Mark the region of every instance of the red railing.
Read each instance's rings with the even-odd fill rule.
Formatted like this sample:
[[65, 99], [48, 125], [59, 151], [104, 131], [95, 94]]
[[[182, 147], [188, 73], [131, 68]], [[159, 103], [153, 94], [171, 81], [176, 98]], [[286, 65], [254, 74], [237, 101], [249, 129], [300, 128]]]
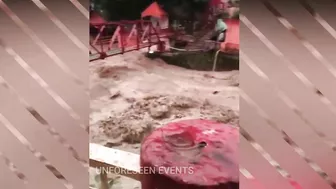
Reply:
[[151, 49], [149, 48], [154, 45], [161, 44], [163, 37], [151, 22], [142, 20], [131, 21], [125, 20], [117, 22], [110, 22], [103, 24], [99, 24], [91, 25], [92, 30], [90, 32], [91, 37], [90, 40], [90, 61], [99, 59], [103, 59], [107, 57], [131, 51], [138, 50], [145, 48]]
[[[90, 61], [107, 58], [107, 57], [145, 48], [149, 50], [152, 46], [157, 45], [157, 50], [161, 52], [165, 51], [167, 46], [164, 45], [166, 37], [174, 35], [177, 40], [179, 36], [184, 36], [183, 33], [176, 31], [175, 32], [163, 30], [153, 25], [151, 21], [139, 20], [132, 21], [126, 20], [122, 20], [117, 22], [109, 22], [102, 24], [97, 24], [91, 25], [92, 30], [90, 32], [91, 37], [90, 40]], [[219, 44], [221, 51], [231, 54], [235, 54], [239, 48], [239, 20], [226, 20], [229, 27], [225, 43]]]

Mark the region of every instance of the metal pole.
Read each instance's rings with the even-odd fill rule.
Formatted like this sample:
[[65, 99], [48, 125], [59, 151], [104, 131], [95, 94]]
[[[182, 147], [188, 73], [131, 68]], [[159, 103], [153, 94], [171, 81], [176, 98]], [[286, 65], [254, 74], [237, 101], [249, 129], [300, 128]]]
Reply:
[[221, 52], [221, 50], [217, 50], [219, 51], [216, 51], [214, 59], [212, 71], [215, 71], [217, 62], [217, 60], [219, 52]]

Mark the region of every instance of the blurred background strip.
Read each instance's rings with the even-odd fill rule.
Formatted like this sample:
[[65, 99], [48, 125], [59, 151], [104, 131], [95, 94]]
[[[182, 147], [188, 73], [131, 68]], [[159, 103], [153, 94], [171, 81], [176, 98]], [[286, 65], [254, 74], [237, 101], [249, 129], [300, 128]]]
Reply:
[[[289, 1], [263, 0], [253, 0], [251, 1], [242, 1], [240, 19], [240, 37], [241, 43], [240, 65], [241, 73], [240, 82], [241, 92], [240, 109], [242, 134], [240, 146], [241, 154], [241, 162], [254, 178], [267, 188], [273, 188], [332, 189], [336, 188], [336, 155], [335, 150], [336, 135], [335, 118], [336, 92], [336, 71], [335, 39], [336, 20], [331, 10], [336, 6], [336, 1], [293, 0]], [[241, 179], [242, 186], [248, 189], [253, 188], [247, 179]]]
[[0, 2], [0, 133], [0, 188], [28, 188], [80, 189], [88, 188], [88, 157], [89, 153], [88, 142], [89, 105], [88, 84], [88, 46], [89, 42], [88, 25], [88, 1], [66, 0], [55, 1], [47, 0], [31, 0], [25, 1], [9, 0]]

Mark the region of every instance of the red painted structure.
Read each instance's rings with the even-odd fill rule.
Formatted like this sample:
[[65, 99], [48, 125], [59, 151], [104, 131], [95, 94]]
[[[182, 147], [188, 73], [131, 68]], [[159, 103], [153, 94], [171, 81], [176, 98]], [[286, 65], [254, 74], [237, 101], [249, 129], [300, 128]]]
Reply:
[[149, 136], [145, 139], [141, 147], [141, 167], [145, 170], [150, 168], [152, 174], [143, 174], [141, 179], [142, 185], [142, 189], [197, 189], [239, 189], [239, 163], [238, 154], [239, 130], [232, 126], [208, 120], [185, 120], [183, 121], [170, 123], [156, 130]]
[[239, 37], [239, 20], [234, 19], [230, 19], [225, 21], [228, 26], [227, 32], [226, 34], [226, 38], [225, 42], [221, 43], [221, 51], [224, 52], [228, 53], [233, 52], [233, 53], [239, 51], [239, 46], [240, 42]]
[[168, 15], [167, 14], [162, 8], [161, 8], [157, 2], [154, 2], [142, 12], [141, 15], [142, 18], [149, 16], [160, 18]]
[[153, 26], [151, 22], [138, 20], [136, 21], [126, 21], [112, 22], [98, 23], [90, 21], [90, 26], [98, 30], [97, 34], [91, 35], [90, 42], [90, 60], [102, 59], [106, 57], [124, 53], [130, 51], [137, 50], [148, 47], [149, 48], [154, 45], [161, 45], [163, 36], [161, 32], [160, 35]]
[[[167, 30], [160, 30], [158, 27], [154, 26], [152, 22], [143, 20], [128, 21], [108, 22], [102, 18], [99, 14], [95, 13], [91, 13], [90, 18], [90, 59], [91, 61], [104, 58], [115, 55], [144, 48], [149, 48], [157, 44], [159, 50], [164, 51], [164, 39], [171, 35], [171, 31]], [[160, 17], [167, 14], [161, 9], [157, 3], [153, 3], [142, 13], [142, 17], [150, 16], [153, 17]]]

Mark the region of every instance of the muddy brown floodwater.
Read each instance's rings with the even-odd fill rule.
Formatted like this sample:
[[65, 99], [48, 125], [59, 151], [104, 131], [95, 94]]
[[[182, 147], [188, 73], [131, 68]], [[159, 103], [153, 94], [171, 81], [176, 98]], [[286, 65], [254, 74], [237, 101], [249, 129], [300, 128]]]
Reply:
[[[167, 64], [159, 59], [150, 60], [145, 57], [142, 52], [132, 52], [124, 55], [116, 56], [100, 61], [91, 62], [89, 66], [90, 74], [91, 105], [90, 126], [90, 140], [91, 142], [135, 153], [139, 153], [140, 149], [140, 144], [144, 136], [151, 132], [152, 130], [170, 122], [184, 119], [205, 118], [225, 123], [229, 123], [237, 126], [239, 118], [239, 84], [238, 79], [239, 75], [239, 71], [217, 72], [206, 72], [189, 70]], [[114, 189], [131, 189], [140, 188], [140, 184], [135, 181], [115, 175], [109, 175], [116, 182], [110, 187]], [[91, 181], [93, 186], [96, 182], [93, 170]]]

